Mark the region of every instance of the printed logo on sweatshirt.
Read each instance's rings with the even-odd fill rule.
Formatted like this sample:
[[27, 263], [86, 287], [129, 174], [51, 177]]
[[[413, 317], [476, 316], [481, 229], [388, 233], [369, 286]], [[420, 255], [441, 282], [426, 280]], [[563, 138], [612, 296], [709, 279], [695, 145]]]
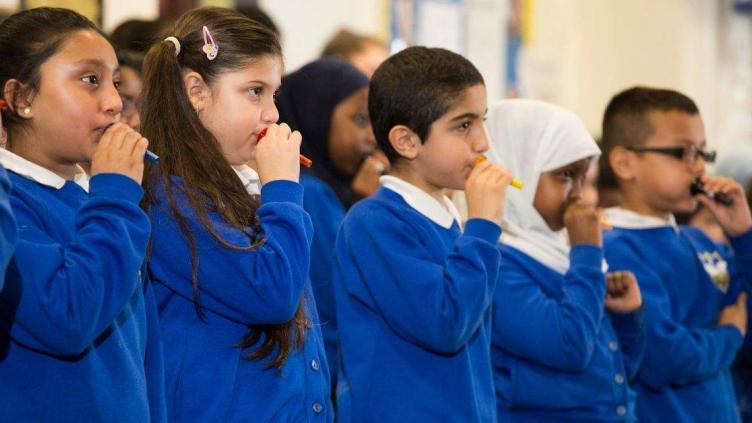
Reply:
[[717, 250], [713, 252], [707, 252], [699, 253], [698, 257], [703, 266], [704, 269], [718, 289], [725, 294], [728, 291], [730, 279], [728, 272], [728, 264]]

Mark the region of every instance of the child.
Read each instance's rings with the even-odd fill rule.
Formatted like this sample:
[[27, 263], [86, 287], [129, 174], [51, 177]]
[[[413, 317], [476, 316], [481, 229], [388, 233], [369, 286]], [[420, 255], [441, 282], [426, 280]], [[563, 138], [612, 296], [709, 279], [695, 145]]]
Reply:
[[[492, 143], [490, 161], [502, 162], [525, 183], [524, 190], [508, 192], [500, 249], [503, 259], [494, 298], [492, 352], [499, 421], [568, 421], [583, 422], [634, 421], [634, 392], [627, 387], [631, 372], [637, 367], [644, 347], [641, 326], [641, 296], [635, 280], [629, 273], [604, 275], [599, 217], [594, 205], [585, 200], [586, 176], [591, 164], [600, 156], [599, 148], [578, 117], [569, 111], [553, 105], [531, 100], [505, 100], [489, 108], [488, 128]], [[560, 231], [566, 227], [569, 240]]]
[[[713, 161], [714, 153], [707, 151], [702, 119], [694, 102], [683, 94], [670, 90], [636, 87], [617, 94], [609, 103], [603, 119], [603, 142], [609, 165], [618, 182], [621, 200], [620, 208], [607, 209], [607, 219], [614, 229], [605, 235], [606, 258], [612, 270], [630, 270], [637, 276], [644, 300], [646, 351], [634, 385], [637, 395], [637, 416], [642, 422], [697, 421], [734, 422], [739, 420], [729, 369], [741, 345], [746, 328], [745, 295], [737, 295], [742, 284], [752, 279], [752, 219], [740, 185], [727, 178], [710, 178], [705, 173], [705, 161]], [[676, 225], [673, 213], [689, 213], [699, 202], [711, 210], [734, 248], [734, 256], [713, 242], [698, 229]], [[724, 193], [733, 199], [733, 205], [728, 207], [716, 203], [706, 195], [692, 195], [690, 185], [699, 179], [707, 191]]]
[[[176, 421], [332, 421], [333, 412], [329, 403], [328, 371], [311, 288], [307, 282], [312, 225], [302, 205], [303, 192], [298, 182], [300, 133], [291, 131], [286, 124], [276, 125], [278, 114], [273, 97], [280, 85], [283, 68], [280, 44], [273, 32], [232, 10], [211, 7], [195, 9], [182, 16], [166, 40], [152, 47], [145, 60], [142, 126], [161, 162], [146, 174], [147, 207], [154, 225], [150, 270], [154, 278], [166, 355], [166, 385], [169, 419]], [[259, 142], [259, 132], [267, 129], [266, 136]], [[257, 169], [242, 166], [255, 161]]]
[[[346, 216], [335, 243], [335, 292], [342, 365], [338, 379], [337, 396], [339, 418], [343, 421], [496, 421], [489, 352], [490, 338], [490, 307], [501, 258], [495, 244], [500, 232], [504, 191], [511, 180], [510, 172], [488, 162], [473, 164], [489, 145], [482, 121], [486, 111], [486, 91], [481, 74], [467, 59], [443, 49], [411, 47], [387, 60], [374, 74], [369, 91], [369, 111], [376, 139], [392, 165], [390, 176], [381, 177], [383, 186], [376, 194], [354, 205]], [[443, 189], [466, 189], [469, 219], [461, 233], [457, 213], [443, 193]]]
[[[11, 200], [17, 223], [19, 240], [0, 300], [3, 325], [0, 367], [0, 413], [6, 421], [78, 421], [83, 418], [94, 421], [165, 421], [161, 344], [158, 335], [156, 303], [141, 271], [150, 231], [149, 219], [139, 206], [146, 139], [120, 122], [116, 124], [122, 105], [117, 92], [118, 64], [113, 48], [93, 23], [70, 9], [38, 8], [17, 13], [0, 24], [0, 82], [7, 109], [1, 112], [8, 130], [8, 150], [0, 150], [0, 161], [7, 169], [14, 187]], [[76, 163], [91, 162], [91, 180]]]
[[375, 37], [366, 35], [359, 34], [343, 28], [333, 35], [331, 39], [327, 42], [321, 54], [322, 58], [327, 56], [339, 57], [350, 62], [358, 69], [370, 78], [381, 63], [388, 58], [389, 52], [387, 47], [384, 42]]
[[121, 113], [121, 121], [134, 129], [138, 131], [140, 126], [140, 118], [139, 109], [141, 101], [142, 80], [141, 76], [141, 72], [143, 61], [143, 54], [124, 50], [118, 50], [117, 56], [120, 66], [120, 84], [118, 88], [123, 104], [123, 109]]
[[[367, 109], [369, 79], [353, 66], [341, 59], [325, 58], [310, 63], [285, 78], [277, 101], [281, 119], [303, 135], [302, 153], [313, 160], [313, 167], [303, 172], [300, 183], [304, 188], [304, 207], [311, 216], [314, 230], [310, 276], [322, 327], [332, 380], [335, 381], [338, 360], [334, 295], [332, 284], [332, 253], [337, 232], [346, 212], [358, 198], [369, 195], [379, 187], [378, 179], [386, 165], [371, 155], [376, 147]], [[365, 191], [358, 187], [367, 186]]]

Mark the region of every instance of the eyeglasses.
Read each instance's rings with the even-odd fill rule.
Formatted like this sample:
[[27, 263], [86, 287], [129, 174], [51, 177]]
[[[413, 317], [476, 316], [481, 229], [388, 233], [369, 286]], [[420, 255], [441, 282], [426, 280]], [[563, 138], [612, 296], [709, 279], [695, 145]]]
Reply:
[[702, 158], [705, 163], [713, 163], [716, 158], [716, 152], [699, 148], [694, 145], [687, 145], [682, 147], [653, 147], [631, 146], [627, 147], [628, 150], [636, 152], [652, 152], [667, 155], [683, 161], [688, 165], [692, 166], [696, 163], [698, 158]]

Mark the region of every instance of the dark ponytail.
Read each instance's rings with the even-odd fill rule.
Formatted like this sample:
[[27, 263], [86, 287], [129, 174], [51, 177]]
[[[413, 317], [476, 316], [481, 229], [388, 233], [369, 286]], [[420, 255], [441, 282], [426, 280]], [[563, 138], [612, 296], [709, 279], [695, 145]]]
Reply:
[[[208, 85], [223, 73], [243, 68], [251, 60], [267, 56], [282, 57], [281, 48], [276, 35], [261, 25], [230, 9], [207, 7], [193, 10], [183, 15], [169, 34], [178, 40], [180, 51], [172, 41], [163, 41], [156, 44], [149, 50], [144, 63], [144, 101], [141, 113], [141, 132], [150, 142], [150, 148], [161, 157], [159, 165], [148, 169], [145, 176], [145, 208], [155, 204], [154, 192], [157, 180], [163, 185], [171, 212], [188, 244], [191, 254], [193, 297], [197, 312], [202, 316], [199, 293], [197, 246], [187, 220], [178, 208], [173, 192], [176, 188], [170, 176], [177, 176], [183, 179], [183, 190], [190, 206], [196, 213], [201, 225], [224, 247], [235, 250], [256, 249], [264, 242], [264, 236], [256, 213], [259, 203], [258, 197], [249, 195], [223, 155], [216, 139], [202, 124], [191, 104], [183, 83], [182, 72], [186, 69], [197, 72]], [[264, 359], [276, 351], [276, 355], [268, 362], [271, 367], [281, 368], [294, 348], [301, 348], [309, 325], [302, 298], [293, 320], [280, 324], [250, 326], [248, 336], [238, 344], [242, 348], [256, 348], [246, 357], [255, 360]], [[223, 239], [210, 222], [209, 212], [216, 212], [229, 224], [248, 237], [249, 247], [234, 245]], [[202, 30], [204, 26], [210, 28], [212, 36], [222, 48], [215, 60], [209, 61], [202, 49], [204, 43]]]

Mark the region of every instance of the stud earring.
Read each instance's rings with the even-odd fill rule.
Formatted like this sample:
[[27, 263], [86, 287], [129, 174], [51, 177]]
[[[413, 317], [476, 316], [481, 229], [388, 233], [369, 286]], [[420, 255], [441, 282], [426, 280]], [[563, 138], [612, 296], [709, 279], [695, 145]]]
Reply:
[[23, 109], [23, 113], [27, 115], [31, 112], [31, 107], [28, 107], [28, 106]]

